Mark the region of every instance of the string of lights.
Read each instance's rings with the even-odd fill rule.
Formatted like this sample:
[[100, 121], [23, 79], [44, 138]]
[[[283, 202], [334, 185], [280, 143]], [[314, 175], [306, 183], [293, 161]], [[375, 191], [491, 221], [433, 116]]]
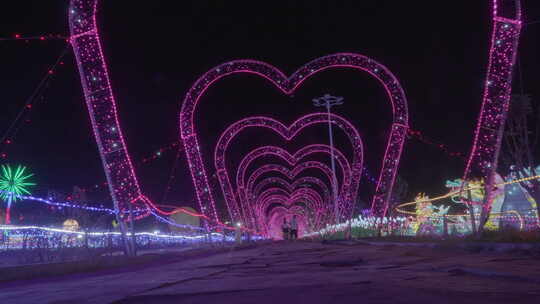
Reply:
[[23, 124], [27, 124], [31, 122], [29, 116], [36, 107], [38, 101], [43, 100], [46, 89], [54, 78], [54, 76], [59, 68], [64, 65], [64, 58], [68, 53], [70, 49], [70, 45], [67, 45], [55, 61], [49, 68], [32, 93], [26, 100], [23, 106], [15, 118], [4, 133], [0, 139], [0, 159], [7, 159], [8, 157], [7, 150], [9, 146], [13, 144], [17, 134]]
[[[426, 199], [421, 200], [421, 202], [433, 202], [454, 196], [455, 196], [465, 191], [473, 190], [478, 189], [482, 189], [484, 186], [473, 186], [465, 188], [432, 198]], [[501, 183], [495, 184], [492, 186], [497, 187], [518, 183], [519, 183], [535, 179], [540, 179], [540, 174], [535, 176], [527, 177], [509, 181]], [[400, 204], [395, 207], [396, 212], [405, 213], [410, 212], [401, 209], [401, 208], [412, 205], [416, 205], [418, 201], [409, 202]], [[474, 204], [474, 201], [469, 203]]]
[[[112, 214], [117, 214], [114, 210], [109, 208], [89, 206], [81, 204], [66, 202], [57, 202], [47, 199], [34, 196], [28, 196], [18, 195], [17, 197], [23, 200], [38, 202], [51, 206], [66, 208], [76, 208], [89, 211], [96, 212], [102, 212]], [[210, 218], [209, 218], [203, 214], [196, 213], [185, 209], [172, 206], [162, 206], [168, 208], [173, 208], [173, 210], [169, 212], [161, 212], [166, 215], [170, 215], [178, 213], [184, 213], [195, 217], [199, 217], [211, 222]], [[156, 217], [156, 219], [162, 222], [176, 227], [193, 229], [194, 230], [204, 230], [203, 228], [189, 225], [178, 224], [159, 215], [151, 209], [150, 211], [151, 214]], [[229, 230], [233, 230], [237, 228], [225, 225], [219, 222], [215, 224], [215, 227], [220, 227]], [[1, 193], [6, 191], [0, 191]]]
[[462, 158], [465, 159], [466, 157], [465, 153], [459, 152], [450, 151], [448, 146], [442, 143], [438, 143], [431, 140], [420, 131], [411, 129], [408, 129], [408, 133], [407, 134], [410, 138], [414, 138], [425, 144], [435, 147], [439, 149], [448, 155], [452, 157]]
[[48, 41], [55, 40], [53, 41], [63, 40], [67, 42], [69, 42], [69, 37], [59, 34], [34, 35], [30, 36], [26, 36], [19, 33], [15, 33], [10, 37], [0, 37], [0, 41], [19, 41], [23, 42], [38, 41]]

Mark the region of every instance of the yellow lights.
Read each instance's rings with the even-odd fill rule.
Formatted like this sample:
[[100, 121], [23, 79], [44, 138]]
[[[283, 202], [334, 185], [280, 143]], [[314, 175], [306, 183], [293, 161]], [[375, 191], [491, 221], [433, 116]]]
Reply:
[[[419, 199], [423, 203], [432, 202], [453, 196], [454, 196], [464, 191], [477, 190], [483, 188], [483, 184], [479, 186], [475, 185], [475, 186], [464, 188], [461, 190], [452, 192], [439, 196], [431, 198], [424, 195], [419, 194], [415, 200], [416, 201], [401, 204], [396, 206], [395, 209], [398, 212], [405, 214], [416, 215], [416, 212], [407, 211], [401, 209], [404, 207], [417, 204]], [[503, 186], [511, 184], [518, 183], [535, 179], [540, 179], [540, 174], [535, 176], [527, 177], [523, 178], [502, 183], [494, 184], [495, 187]], [[475, 183], [476, 184], [480, 183]]]

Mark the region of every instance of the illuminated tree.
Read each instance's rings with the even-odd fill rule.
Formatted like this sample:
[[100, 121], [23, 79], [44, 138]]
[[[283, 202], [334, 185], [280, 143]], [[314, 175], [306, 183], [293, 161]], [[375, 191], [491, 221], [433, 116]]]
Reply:
[[28, 189], [29, 186], [33, 186], [36, 184], [28, 181], [28, 179], [34, 174], [26, 174], [26, 167], [20, 165], [14, 170], [8, 165], [1, 165], [0, 182], [0, 198], [6, 202], [7, 202], [5, 221], [6, 224], [10, 224], [10, 210], [11, 204], [19, 199], [23, 195], [29, 195], [31, 194]]

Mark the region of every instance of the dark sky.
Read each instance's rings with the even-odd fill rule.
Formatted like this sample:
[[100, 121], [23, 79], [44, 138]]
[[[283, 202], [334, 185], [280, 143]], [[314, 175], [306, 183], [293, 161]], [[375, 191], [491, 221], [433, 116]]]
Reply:
[[[490, 1], [400, 1], [390, 0], [356, 1], [161, 1], [101, 1], [98, 18], [114, 91], [118, 103], [123, 130], [144, 191], [153, 199], [161, 201], [176, 153], [164, 153], [163, 157], [148, 164], [140, 164], [141, 159], [178, 138], [178, 111], [186, 91], [202, 73], [225, 61], [246, 58], [263, 60], [289, 73], [309, 61], [321, 56], [338, 52], [354, 52], [368, 56], [384, 64], [400, 79], [408, 99], [411, 127], [437, 142], [446, 144], [450, 150], [468, 153], [480, 105], [488, 52], [490, 28]], [[303, 115], [320, 110], [311, 106], [311, 99], [327, 93], [344, 97], [346, 104], [334, 110], [355, 124], [364, 139], [366, 165], [372, 175], [378, 176], [390, 120], [391, 109], [382, 86], [366, 74], [347, 70], [334, 70], [321, 73], [311, 79], [292, 97], [284, 96], [262, 79], [248, 75], [236, 75], [219, 82], [204, 95], [196, 113], [196, 122], [210, 174], [214, 171], [211, 157], [219, 133], [238, 119], [253, 115], [265, 115], [289, 123]], [[88, 187], [105, 180], [84, 102], [71, 48], [43, 94], [36, 102], [29, 116], [31, 122], [21, 124], [17, 135], [7, 149], [9, 163], [29, 165], [42, 192], [50, 188], [69, 192], [73, 184]], [[0, 130], [4, 132], [65, 46], [62, 41], [0, 41], [2, 109], [0, 113]], [[443, 192], [445, 179], [461, 177], [464, 167], [464, 160], [450, 157], [437, 148], [412, 139], [406, 142], [399, 173], [409, 184], [409, 198], [421, 191], [434, 195]], [[17, 33], [26, 36], [49, 34], [67, 35], [67, 0], [14, 1], [0, 10], [0, 37], [10, 37]], [[540, 95], [537, 55], [540, 51], [536, 38], [540, 29], [539, 24], [525, 28], [520, 46], [524, 91], [537, 100]], [[181, 153], [172, 189], [166, 203], [194, 206], [194, 194], [185, 158]], [[239, 163], [239, 155], [260, 144], [284, 145], [283, 141], [271, 133], [260, 131], [244, 134], [236, 139], [228, 157], [230, 169]], [[293, 152], [305, 143], [327, 142], [326, 128], [318, 127], [305, 133], [288, 148]], [[540, 20], [540, 5], [535, 1], [529, 0], [524, 3], [527, 21]], [[374, 187], [365, 178], [360, 185], [361, 198], [369, 199]], [[351, 151], [343, 135], [336, 131], [338, 147], [347, 154]], [[221, 196], [217, 186], [213, 192]]]

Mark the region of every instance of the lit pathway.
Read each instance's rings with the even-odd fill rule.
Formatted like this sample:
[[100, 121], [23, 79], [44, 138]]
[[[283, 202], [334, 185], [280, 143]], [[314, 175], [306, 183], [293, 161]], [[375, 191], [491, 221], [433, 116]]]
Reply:
[[475, 303], [538, 303], [540, 296], [540, 259], [514, 255], [467, 253], [463, 251], [444, 252], [425, 248], [365, 245], [329, 245], [303, 242], [293, 243], [280, 242], [259, 247], [167, 264], [114, 274], [68, 276], [64, 278], [37, 283], [0, 286], [0, 303], [113, 303], [233, 303], [281, 304], [290, 303], [438, 303]]

